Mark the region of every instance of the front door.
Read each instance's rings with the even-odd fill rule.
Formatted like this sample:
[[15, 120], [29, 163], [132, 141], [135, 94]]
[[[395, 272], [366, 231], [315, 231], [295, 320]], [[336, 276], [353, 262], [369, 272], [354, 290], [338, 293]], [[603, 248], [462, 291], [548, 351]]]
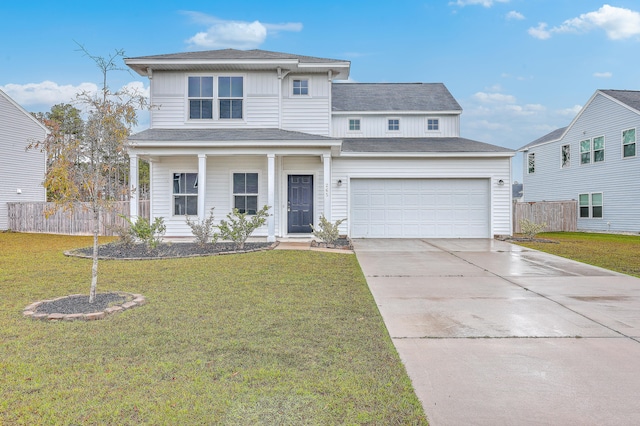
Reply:
[[288, 233], [312, 233], [311, 225], [313, 222], [313, 175], [288, 175]]

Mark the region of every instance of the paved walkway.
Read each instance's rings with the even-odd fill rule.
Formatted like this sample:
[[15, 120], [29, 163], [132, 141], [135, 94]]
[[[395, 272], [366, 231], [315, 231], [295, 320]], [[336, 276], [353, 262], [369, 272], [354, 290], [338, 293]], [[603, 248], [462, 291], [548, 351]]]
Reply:
[[386, 325], [432, 425], [640, 425], [640, 279], [581, 264], [495, 240], [354, 240], [355, 252]]

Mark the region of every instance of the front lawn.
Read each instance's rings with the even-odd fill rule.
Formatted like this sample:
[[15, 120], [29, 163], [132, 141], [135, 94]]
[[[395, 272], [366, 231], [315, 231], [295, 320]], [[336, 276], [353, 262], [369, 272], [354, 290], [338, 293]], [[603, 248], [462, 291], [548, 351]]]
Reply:
[[559, 232], [555, 233], [544, 233], [538, 234], [537, 238], [553, 240], [559, 244], [535, 242], [518, 242], [517, 244], [560, 256], [634, 276], [640, 277], [640, 236], [611, 234], [568, 232]]
[[101, 261], [98, 292], [121, 291], [144, 294], [148, 304], [98, 321], [49, 323], [22, 318], [21, 310], [33, 301], [89, 291], [91, 260], [63, 257], [62, 250], [91, 245], [90, 238], [46, 235], [2, 233], [0, 239], [0, 424], [129, 424], [178, 425], [200, 424], [251, 425], [426, 424], [425, 415], [390, 339], [354, 255], [302, 251], [272, 251], [238, 255], [183, 259], [140, 261]]

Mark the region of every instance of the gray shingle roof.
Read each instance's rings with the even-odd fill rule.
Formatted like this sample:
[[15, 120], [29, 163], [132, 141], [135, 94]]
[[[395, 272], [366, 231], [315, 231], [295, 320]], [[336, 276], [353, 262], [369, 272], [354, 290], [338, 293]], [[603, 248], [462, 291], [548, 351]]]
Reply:
[[341, 83], [332, 85], [332, 108], [333, 112], [364, 111], [427, 111], [431, 112], [446, 111], [462, 111], [461, 107], [448, 90], [442, 83]]
[[601, 90], [599, 91], [614, 98], [632, 108], [640, 112], [640, 91], [622, 90]]
[[537, 139], [518, 149], [518, 151], [524, 150], [528, 148], [548, 142], [560, 139], [560, 138], [569, 126], [560, 128], [553, 131]]
[[275, 129], [148, 129], [130, 136], [129, 140], [135, 142], [143, 142], [152, 141], [156, 142], [187, 141], [199, 141], [203, 142], [212, 141], [271, 141], [278, 140], [285, 141], [310, 140], [330, 141], [335, 139], [327, 137], [298, 132]]
[[510, 149], [459, 137], [451, 137], [431, 138], [363, 138], [343, 139], [342, 152], [365, 153], [382, 153], [386, 152], [391, 153], [413, 152], [420, 153], [509, 153], [514, 151]]
[[217, 50], [186, 52], [146, 56], [128, 58], [126, 59], [145, 60], [165, 59], [188, 60], [266, 60], [272, 59], [276, 60], [287, 59], [296, 59], [302, 63], [319, 63], [342, 62], [349, 62], [342, 60], [313, 57], [255, 49], [251, 50], [223, 49]]

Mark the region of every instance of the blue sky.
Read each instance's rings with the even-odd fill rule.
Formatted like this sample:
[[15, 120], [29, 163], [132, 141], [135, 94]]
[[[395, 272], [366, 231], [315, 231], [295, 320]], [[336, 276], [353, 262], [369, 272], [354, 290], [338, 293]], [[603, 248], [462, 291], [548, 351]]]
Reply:
[[[78, 50], [78, 42], [94, 55], [106, 56], [122, 48], [128, 57], [224, 48], [261, 49], [352, 61], [351, 80], [358, 82], [443, 82], [462, 106], [461, 136], [514, 149], [569, 123], [596, 89], [640, 89], [640, 3], [636, 0], [609, 1], [575, 0], [433, 0], [291, 2], [239, 1], [119, 1], [37, 1], [5, 1], [1, 3], [0, 88], [29, 111], [48, 111], [54, 103], [70, 102], [77, 90], [95, 88], [102, 78], [94, 63]], [[148, 80], [126, 72], [112, 72], [108, 80], [113, 89], [132, 83], [148, 90]], [[521, 180], [522, 169], [519, 159], [514, 164], [514, 180]], [[142, 115], [141, 126], [147, 125]]]

